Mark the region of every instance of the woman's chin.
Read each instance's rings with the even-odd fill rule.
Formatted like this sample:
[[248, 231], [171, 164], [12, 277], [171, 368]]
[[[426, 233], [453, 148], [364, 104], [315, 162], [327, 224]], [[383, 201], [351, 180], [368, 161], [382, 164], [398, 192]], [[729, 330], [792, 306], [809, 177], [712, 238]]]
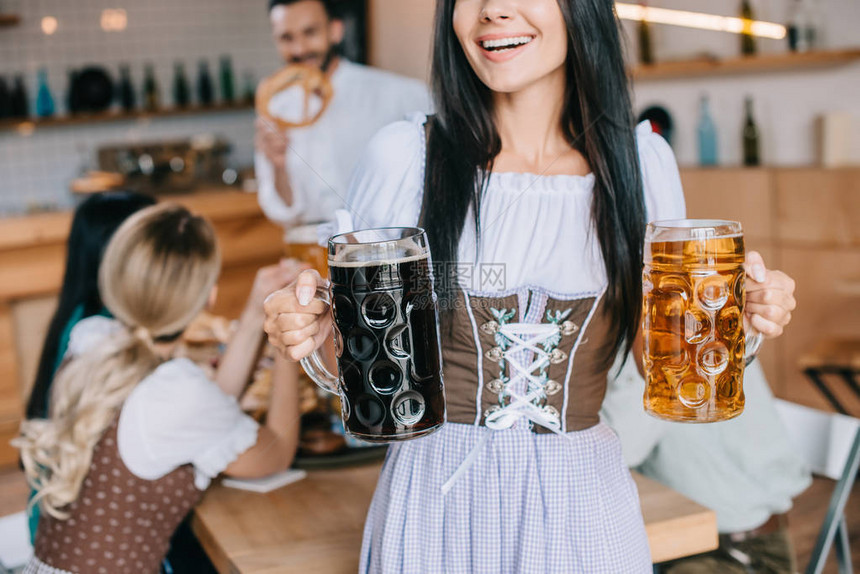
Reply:
[[525, 90], [534, 81], [522, 78], [512, 78], [496, 77], [483, 79], [483, 83], [494, 93], [503, 94], [513, 94]]

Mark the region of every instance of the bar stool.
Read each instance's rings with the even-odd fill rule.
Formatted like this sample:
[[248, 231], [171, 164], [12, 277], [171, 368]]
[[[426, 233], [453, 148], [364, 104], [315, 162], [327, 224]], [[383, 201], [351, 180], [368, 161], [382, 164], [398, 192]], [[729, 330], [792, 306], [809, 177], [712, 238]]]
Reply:
[[831, 404], [837, 412], [846, 415], [850, 414], [839, 400], [825, 381], [824, 375], [837, 375], [853, 392], [856, 397], [860, 400], [860, 383], [857, 378], [860, 374], [860, 339], [838, 338], [829, 338], [819, 342], [813, 349], [803, 355], [798, 363], [805, 374]]
[[856, 432], [850, 451], [844, 465], [842, 474], [835, 487], [829, 503], [828, 511], [821, 528], [805, 574], [821, 574], [832, 546], [835, 546], [839, 574], [853, 574], [851, 551], [847, 526], [844, 512], [860, 467], [860, 427]]

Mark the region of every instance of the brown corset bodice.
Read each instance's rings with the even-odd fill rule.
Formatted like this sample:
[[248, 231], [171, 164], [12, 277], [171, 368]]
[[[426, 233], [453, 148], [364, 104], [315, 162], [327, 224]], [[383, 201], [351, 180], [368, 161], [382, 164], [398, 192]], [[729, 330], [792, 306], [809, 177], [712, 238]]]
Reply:
[[37, 558], [49, 566], [74, 573], [146, 574], [159, 572], [160, 564], [167, 552], [170, 539], [177, 527], [203, 494], [194, 486], [194, 472], [191, 465], [185, 465], [156, 480], [145, 480], [131, 473], [121, 460], [117, 444], [117, 418], [97, 444], [93, 454], [91, 466], [76, 501], [66, 509], [71, 514], [67, 520], [59, 520], [43, 512], [38, 527], [34, 551]]
[[[487, 418], [515, 401], [532, 403], [526, 409], [542, 420], [556, 421], [558, 431], [584, 430], [599, 422], [599, 412], [605, 393], [609, 366], [604, 364], [609, 324], [600, 293], [572, 298], [556, 297], [542, 290], [524, 288], [515, 292], [498, 296], [479, 296], [462, 291], [458, 293], [451, 324], [442, 329], [443, 369], [449, 422], [486, 425]], [[543, 423], [531, 424], [534, 431], [540, 433], [550, 432]]]

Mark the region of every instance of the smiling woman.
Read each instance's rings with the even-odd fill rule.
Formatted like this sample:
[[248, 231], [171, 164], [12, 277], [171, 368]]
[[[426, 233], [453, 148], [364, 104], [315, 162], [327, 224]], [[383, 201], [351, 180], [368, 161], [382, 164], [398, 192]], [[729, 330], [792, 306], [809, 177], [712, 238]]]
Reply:
[[[651, 573], [651, 561], [635, 486], [622, 458], [619, 440], [598, 417], [612, 360], [618, 352], [628, 352], [639, 335], [642, 253], [646, 221], [684, 216], [684, 202], [677, 168], [669, 146], [646, 126], [634, 125], [613, 3], [606, 0], [437, 0], [432, 76], [437, 113], [391, 124], [374, 137], [353, 176], [339, 232], [355, 227], [421, 226], [426, 229], [436, 273], [434, 288], [439, 298], [447, 424], [432, 435], [391, 445], [366, 522], [360, 572], [597, 573]], [[322, 279], [307, 272], [294, 285], [271, 296], [267, 304], [269, 337], [292, 359], [301, 359], [329, 335], [330, 315], [312, 296]], [[487, 270], [503, 269], [501, 282]]]

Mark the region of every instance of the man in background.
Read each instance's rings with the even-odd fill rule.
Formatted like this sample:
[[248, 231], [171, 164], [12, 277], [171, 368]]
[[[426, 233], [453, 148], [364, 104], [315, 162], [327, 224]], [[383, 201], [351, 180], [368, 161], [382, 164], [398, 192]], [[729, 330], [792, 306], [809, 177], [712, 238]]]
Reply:
[[[414, 111], [427, 112], [431, 107], [428, 91], [421, 82], [351, 62], [338, 54], [337, 48], [344, 36], [344, 23], [334, 16], [331, 0], [269, 0], [269, 14], [275, 43], [285, 63], [310, 65], [321, 69], [328, 77], [333, 89], [333, 96], [321, 117], [310, 126], [290, 129], [286, 134], [262, 119], [257, 119], [255, 164], [260, 206], [270, 219], [285, 226], [330, 220], [336, 209], [343, 208], [350, 175], [368, 141], [380, 128]], [[287, 115], [288, 100], [275, 95], [270, 105], [270, 112], [276, 116]]]

